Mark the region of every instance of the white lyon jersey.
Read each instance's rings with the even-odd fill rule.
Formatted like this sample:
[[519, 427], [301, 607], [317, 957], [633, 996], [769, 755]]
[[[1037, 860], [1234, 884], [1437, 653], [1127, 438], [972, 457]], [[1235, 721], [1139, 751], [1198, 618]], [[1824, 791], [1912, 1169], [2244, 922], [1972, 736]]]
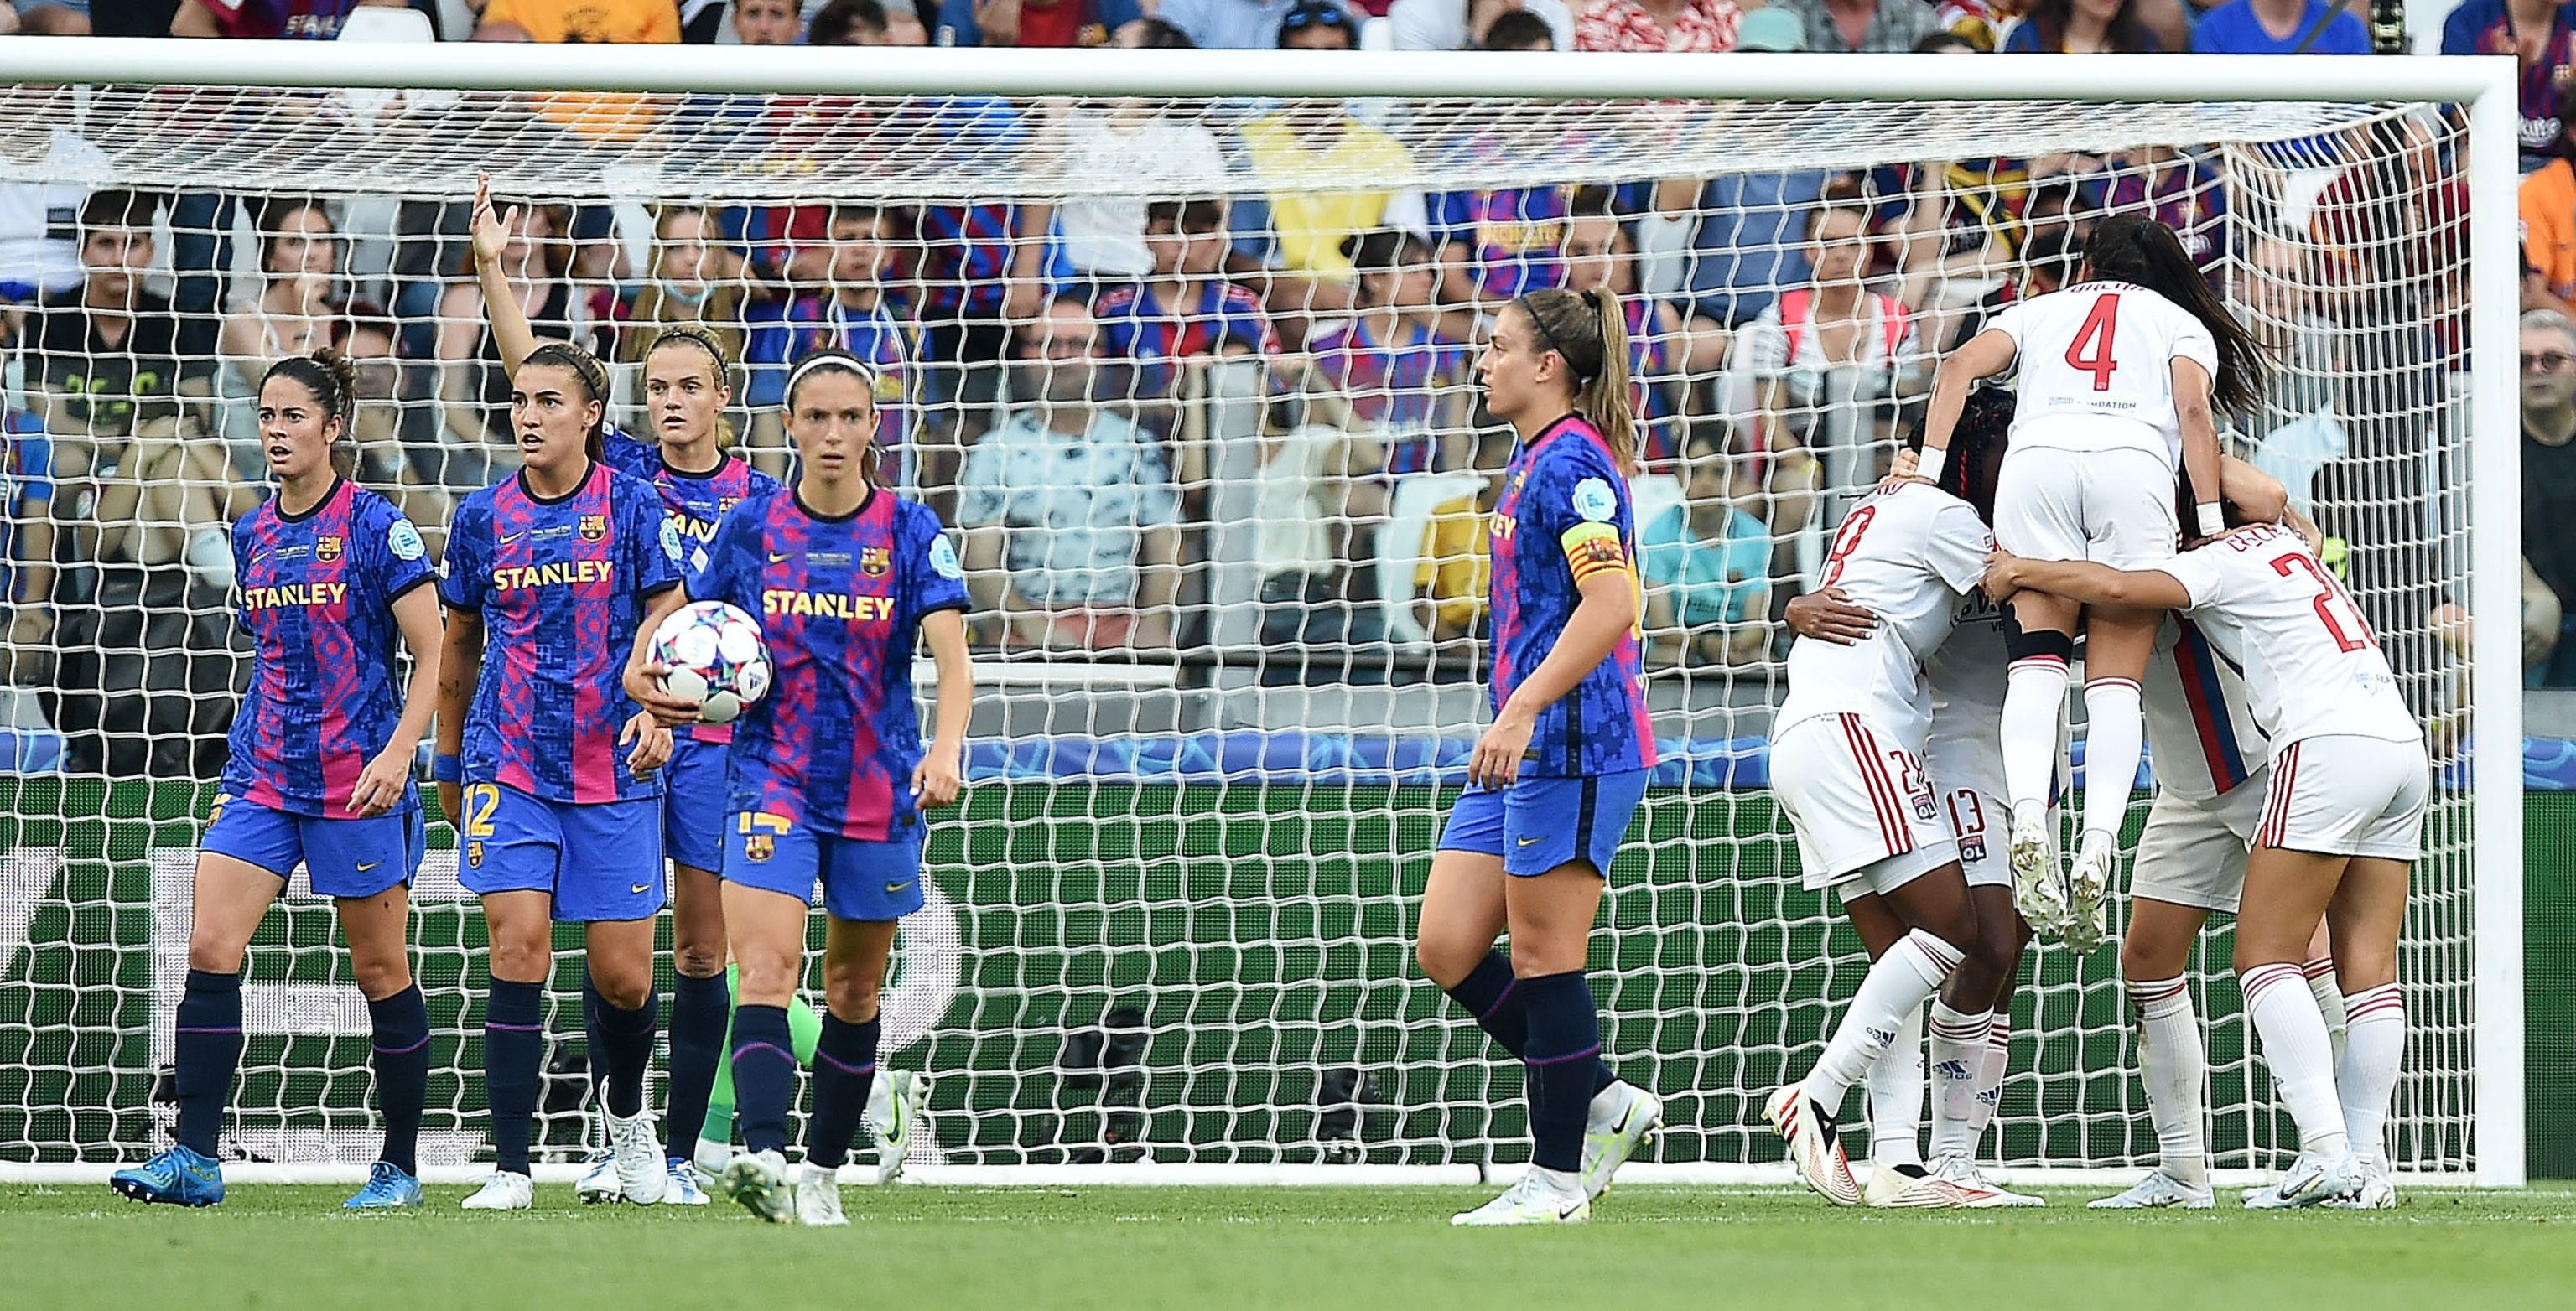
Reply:
[[2159, 456], [2171, 470], [2180, 468], [2181, 440], [2170, 369], [2175, 358], [2193, 359], [2214, 378], [2217, 366], [2216, 341], [2196, 317], [2155, 291], [2126, 283], [2093, 281], [2017, 303], [1991, 319], [1986, 329], [2010, 336], [2017, 352], [2016, 412], [2010, 435], [2011, 448], [2042, 447], [2080, 451], [2135, 449]]
[[2253, 714], [2243, 679], [2196, 623], [2179, 615], [2167, 615], [2161, 627], [2140, 688], [2145, 734], [2158, 788], [2188, 801], [2204, 802], [2234, 790], [2270, 762], [2270, 743]]
[[1838, 528], [1819, 588], [1842, 587], [1852, 602], [1875, 613], [1881, 622], [1871, 636], [1847, 646], [1801, 637], [1793, 643], [1786, 663], [1789, 690], [1775, 719], [1774, 736], [1806, 719], [1832, 714], [1857, 714], [1904, 749], [1920, 754], [1929, 728], [1930, 706], [1923, 666], [1949, 637], [1960, 597], [1979, 586], [1993, 537], [1970, 505], [1925, 483], [1906, 483], [1867, 497], [1854, 506]]
[[2309, 737], [2335, 734], [2420, 743], [2422, 733], [2398, 692], [2391, 668], [2352, 596], [2293, 532], [2272, 524], [2242, 528], [2157, 566], [2180, 582], [2192, 602], [2188, 612], [2218, 651], [2242, 669], [2253, 712], [2276, 749]]
[[1971, 590], [1956, 601], [1951, 634], [1924, 664], [1930, 700], [1929, 737], [1924, 754], [1926, 772], [1943, 795], [1964, 789], [1995, 797], [2005, 796], [2000, 728], [2010, 663], [2003, 634], [2003, 613], [1979, 588]]

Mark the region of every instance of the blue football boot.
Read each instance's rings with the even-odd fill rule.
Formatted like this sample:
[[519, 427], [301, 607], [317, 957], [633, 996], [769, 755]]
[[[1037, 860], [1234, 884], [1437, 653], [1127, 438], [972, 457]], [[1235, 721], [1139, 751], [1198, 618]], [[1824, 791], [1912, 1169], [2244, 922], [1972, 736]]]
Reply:
[[199, 1207], [215, 1205], [221, 1201], [225, 1192], [220, 1162], [183, 1145], [174, 1145], [141, 1165], [118, 1171], [111, 1176], [111, 1187], [121, 1195], [140, 1202]]
[[414, 1176], [387, 1162], [379, 1161], [372, 1166], [367, 1184], [344, 1203], [344, 1209], [356, 1211], [389, 1210], [416, 1208], [422, 1206], [422, 1191], [420, 1183]]

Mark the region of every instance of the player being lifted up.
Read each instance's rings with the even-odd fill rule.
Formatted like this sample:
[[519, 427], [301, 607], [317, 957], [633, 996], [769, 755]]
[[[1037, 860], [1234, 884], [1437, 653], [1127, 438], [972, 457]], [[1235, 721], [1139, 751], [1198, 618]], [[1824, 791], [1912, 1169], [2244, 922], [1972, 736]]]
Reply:
[[543, 990], [553, 968], [552, 925], [558, 919], [586, 924], [588, 977], [600, 1000], [585, 1010], [590, 1046], [603, 1070], [602, 1091], [621, 1196], [640, 1205], [658, 1202], [668, 1189], [668, 1166], [641, 1097], [659, 1022], [653, 979], [654, 923], [665, 901], [660, 767], [670, 758], [671, 735], [622, 690], [623, 674], [662, 617], [680, 605], [681, 541], [653, 485], [600, 464], [609, 381], [597, 359], [567, 343], [544, 343], [513, 370], [512, 416], [524, 470], [465, 498], [451, 526], [441, 595], [448, 607], [435, 776], [463, 848], [461, 882], [480, 896], [490, 932], [484, 1054], [496, 1170], [464, 1204], [468, 1209], [523, 1210], [533, 1202], [527, 1147], [540, 1074]]
[[[1492, 415], [1513, 425], [1518, 440], [1493, 517], [1490, 598], [1494, 645], [1490, 695], [1495, 719], [1473, 747], [1467, 788], [1455, 802], [1428, 875], [1417, 924], [1417, 961], [1501, 1047], [1524, 1060], [1534, 1148], [1531, 1167], [1500, 1197], [1451, 1221], [1469, 1227], [1584, 1221], [1615, 1172], [1660, 1125], [1662, 1106], [1650, 1093], [1617, 1079], [1602, 1058], [1598, 1014], [1585, 974], [1589, 938], [1611, 864], [1657, 760], [1642, 681], [1634, 522], [1628, 482], [1637, 454], [1624, 318], [1615, 292], [1547, 290], [1528, 293], [1500, 310], [1477, 368]], [[1511, 955], [1494, 949], [1508, 929]]]
[[[2301, 1133], [2302, 1151], [2276, 1189], [2252, 1196], [2248, 1206], [2298, 1207], [2352, 1197], [2364, 1206], [2392, 1203], [2382, 1133], [2404, 1045], [2403, 1001], [2395, 976], [2395, 953], [2430, 790], [2430, 766], [2420, 728], [2397, 691], [2391, 667], [2351, 596], [2294, 531], [2267, 523], [2237, 529], [2145, 571], [2119, 571], [2095, 564], [2022, 560], [1998, 552], [1986, 578], [1989, 592], [2003, 599], [2028, 586], [2083, 604], [2182, 611], [2243, 674], [2255, 717], [2273, 744], [2272, 775], [2246, 867], [2236, 929], [2235, 966], [2268, 1062]], [[2346, 989], [2347, 1036], [2340, 1060], [2301, 968], [2321, 920], [2330, 926], [2336, 971]]]
[[[328, 350], [272, 364], [261, 386], [257, 418], [277, 492], [231, 531], [241, 619], [255, 641], [252, 677], [231, 731], [230, 755], [198, 857], [186, 984], [174, 1023], [177, 1145], [111, 1178], [116, 1191], [135, 1200], [197, 1206], [218, 1203], [225, 1194], [216, 1141], [243, 1047], [240, 972], [249, 940], [298, 863], [306, 868], [313, 893], [334, 897], [357, 985], [367, 1002], [385, 1144], [351, 1210], [419, 1206], [414, 1149], [426, 1091], [430, 1018], [408, 965], [408, 886], [424, 850], [422, 814], [410, 776], [415, 751], [430, 722], [439, 667], [434, 572], [420, 534], [391, 503], [351, 482], [356, 401], [352, 366]], [[416, 660], [407, 689], [397, 698], [396, 631]]]
[[[687, 1166], [698, 1150], [730, 1016], [719, 870], [727, 809], [726, 749], [735, 731], [731, 724], [692, 724], [675, 732], [674, 753], [664, 773], [663, 844], [672, 864], [674, 991], [669, 1022], [670, 1080], [664, 1130], [669, 1182], [664, 1204], [704, 1205], [707, 1197]], [[713, 332], [686, 325], [664, 328], [651, 342], [644, 359], [643, 388], [652, 442], [639, 441], [613, 426], [603, 434], [602, 460], [611, 468], [653, 482], [682, 541], [687, 567], [700, 567], [718, 521], [734, 504], [779, 485], [725, 449], [725, 418], [733, 366]], [[506, 367], [513, 368], [539, 345], [525, 314], [507, 284], [500, 261], [518, 216], [495, 214], [486, 177], [479, 177], [472, 226], [473, 252], [493, 339]], [[583, 1201], [615, 1201], [620, 1194], [612, 1155], [602, 1157], [575, 1187]], [[710, 1158], [698, 1163], [709, 1179], [724, 1166], [721, 1130]], [[586, 1007], [597, 1007], [595, 989], [586, 988]]]
[[[2104, 220], [2088, 238], [2079, 284], [2015, 304], [1940, 365], [1930, 401], [1921, 471], [1938, 478], [1970, 386], [2018, 365], [2017, 412], [1996, 496], [1995, 532], [2001, 545], [2021, 556], [2141, 569], [2174, 555], [2178, 538], [2175, 503], [2178, 476], [2188, 479], [2193, 537], [2220, 531], [2219, 448], [2213, 413], [2246, 410], [2262, 396], [2268, 368], [2260, 347], [2207, 284], [2171, 229], [2151, 219], [2126, 214]], [[2044, 819], [2079, 605], [2039, 589], [2020, 592], [2009, 605], [2016, 628], [2001, 731], [2017, 904], [2035, 928], [2062, 933], [2080, 951], [2099, 945], [2119, 833], [2142, 748], [2139, 685], [2153, 644], [2157, 617], [2111, 605], [2095, 607], [2087, 619], [2088, 786], [2072, 871], [2058, 870]]]
[[[1763, 1115], [1787, 1141], [1801, 1179], [1838, 1205], [1864, 1202], [1834, 1123], [1846, 1094], [1890, 1049], [1935, 992], [1961, 1017], [1985, 1017], [2020, 946], [2011, 926], [1985, 935], [1923, 759], [1931, 711], [1921, 670], [1949, 637], [1964, 593], [1975, 587], [1992, 541], [1985, 522], [2003, 455], [1991, 430], [1968, 428], [1936, 485], [1912, 479], [1891, 482], [1853, 506], [1838, 529], [1822, 580], [1881, 621], [1848, 646], [1801, 636], [1787, 657], [1788, 694], [1775, 715], [1770, 758], [1773, 790], [1793, 823], [1807, 887], [1833, 890], [1877, 956], [1812, 1071], [1768, 1098]], [[1922, 1206], [2015, 1204], [1969, 1176], [1933, 1176], [1918, 1165], [1892, 1163], [1870, 1191], [1882, 1205]], [[1934, 1102], [1934, 1142], [1958, 1142], [1961, 1101], [1942, 1097]], [[1991, 1024], [1962, 1021], [1960, 1044], [1982, 1062]]]
[[[879, 1061], [879, 998], [899, 918], [923, 907], [923, 811], [958, 799], [972, 686], [962, 615], [968, 603], [961, 564], [933, 512], [878, 485], [876, 376], [851, 354], [828, 349], [801, 360], [787, 380], [785, 428], [798, 458], [795, 486], [754, 496], [727, 513], [688, 589], [697, 599], [728, 602], [759, 618], [777, 675], [768, 695], [745, 710], [732, 750], [732, 830], [722, 854], [726, 926], [740, 978], [730, 1060], [745, 1151], [723, 1173], [726, 1191], [764, 1220], [846, 1225], [835, 1179], [867, 1106]], [[823, 969], [827, 1008], [816, 1053], [802, 1173], [790, 1189], [783, 1155], [795, 1065], [786, 1009], [804, 973], [809, 901], [819, 881], [827, 916]], [[899, 1172], [924, 1087], [915, 1079], [893, 1088], [893, 1113], [880, 1128], [878, 1178]], [[937, 672], [933, 742], [923, 750], [912, 682], [915, 647], [926, 638]], [[697, 706], [670, 699], [640, 655], [627, 686], [672, 723], [695, 719]]]

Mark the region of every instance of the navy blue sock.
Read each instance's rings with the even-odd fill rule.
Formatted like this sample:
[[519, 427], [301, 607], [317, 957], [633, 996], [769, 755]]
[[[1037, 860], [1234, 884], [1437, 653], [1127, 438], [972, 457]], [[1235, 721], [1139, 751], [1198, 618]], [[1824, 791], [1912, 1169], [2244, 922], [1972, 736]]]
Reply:
[[691, 1157], [702, 1131], [730, 1016], [730, 997], [723, 974], [704, 978], [676, 975], [669, 1025], [669, 1088], [666, 1115], [666, 1155], [677, 1160]]
[[429, 1019], [424, 996], [416, 983], [384, 999], [368, 1003], [373, 1034], [372, 1049], [377, 1099], [386, 1130], [380, 1159], [408, 1173], [417, 1174], [415, 1149], [425, 1101], [429, 1056]]
[[1520, 979], [1517, 991], [1523, 998], [1530, 1033], [1525, 1062], [1535, 1166], [1572, 1173], [1580, 1168], [1583, 1135], [1593, 1088], [1593, 1067], [1599, 1064], [1600, 1042], [1597, 1010], [1584, 973], [1579, 971]]
[[880, 1023], [877, 1017], [854, 1025], [826, 1012], [812, 1070], [812, 1106], [805, 1157], [809, 1163], [836, 1168], [845, 1160], [870, 1096], [877, 1069]]
[[[1529, 1042], [1525, 991], [1516, 984], [1509, 958], [1499, 951], [1490, 951], [1468, 976], [1446, 991], [1496, 1043], [1514, 1057], [1524, 1057]], [[1592, 1072], [1594, 1094], [1618, 1081], [1606, 1061], [1596, 1060]]]
[[542, 1058], [542, 984], [515, 981], [491, 980], [485, 1019], [485, 1057], [490, 1128], [498, 1171], [529, 1174], [529, 1143], [532, 1118], [538, 1093]]
[[599, 1073], [602, 1102], [611, 1113], [624, 1120], [640, 1113], [643, 1106], [643, 1084], [659, 1031], [660, 1002], [658, 996], [649, 989], [641, 1004], [632, 1010], [621, 1009], [600, 997], [593, 1015], [590, 1044]]
[[239, 974], [189, 970], [176, 1014], [174, 1040], [174, 1082], [178, 1105], [177, 1142], [209, 1157], [215, 1157], [224, 1113], [236, 1075], [243, 1044]]
[[732, 1027], [732, 1069], [740, 1131], [749, 1151], [783, 1151], [796, 1065], [785, 1007], [742, 1005], [735, 1008]]

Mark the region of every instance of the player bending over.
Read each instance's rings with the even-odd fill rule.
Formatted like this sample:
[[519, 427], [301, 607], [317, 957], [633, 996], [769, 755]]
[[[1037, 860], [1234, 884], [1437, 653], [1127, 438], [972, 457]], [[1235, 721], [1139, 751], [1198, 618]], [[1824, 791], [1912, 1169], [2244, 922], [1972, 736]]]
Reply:
[[[820, 351], [798, 364], [787, 382], [785, 428], [799, 460], [795, 487], [754, 496], [727, 512], [687, 590], [698, 599], [728, 602], [760, 618], [777, 677], [770, 693], [744, 711], [732, 749], [731, 807], [736, 813], [721, 867], [729, 948], [740, 970], [730, 1059], [744, 1146], [722, 1175], [727, 1193], [765, 1220], [846, 1225], [836, 1179], [868, 1103], [879, 1059], [879, 996], [899, 918], [923, 907], [923, 811], [956, 801], [973, 684], [961, 614], [968, 603], [961, 566], [933, 511], [875, 485], [881, 461], [873, 372], [846, 351]], [[813, 1096], [801, 1173], [791, 1189], [783, 1156], [795, 1065], [786, 1010], [804, 973], [809, 900], [819, 879], [828, 916], [823, 965], [827, 1009], [813, 1063]], [[879, 1147], [880, 1180], [899, 1172], [923, 1088], [899, 1086]], [[911, 678], [916, 644], [926, 638], [938, 673], [933, 742], [923, 751]], [[627, 686], [672, 722], [695, 720], [697, 706], [669, 698], [640, 653]]]
[[[669, 1183], [663, 1204], [703, 1205], [708, 1199], [688, 1164], [693, 1156], [710, 1181], [726, 1160], [722, 1134], [710, 1158], [697, 1151], [730, 1017], [721, 897], [717, 878], [727, 818], [726, 748], [732, 739], [732, 724], [692, 724], [674, 733], [674, 752], [664, 774], [663, 842], [672, 863], [673, 961], [675, 984], [669, 1021], [670, 1073], [664, 1132]], [[643, 388], [652, 441], [639, 441], [613, 426], [604, 433], [602, 459], [612, 469], [651, 481], [659, 491], [670, 523], [680, 534], [689, 567], [697, 567], [725, 509], [779, 484], [725, 450], [724, 413], [732, 398], [732, 364], [713, 332], [686, 325], [665, 328], [651, 341], [644, 362]], [[539, 344], [500, 264], [517, 213], [495, 215], [487, 177], [480, 177], [473, 217], [473, 249], [492, 337], [506, 367], [514, 368]], [[575, 1187], [584, 1202], [610, 1202], [620, 1198], [613, 1154], [603, 1154]], [[596, 1007], [596, 990], [586, 987], [586, 1006]]]
[[[2021, 560], [1998, 552], [1986, 585], [2000, 600], [2027, 586], [2086, 604], [2182, 610], [2225, 658], [2242, 668], [2254, 716], [2273, 744], [2272, 775], [2246, 867], [2236, 930], [2236, 970], [2270, 1067], [2301, 1133], [2302, 1151], [2277, 1188], [2248, 1198], [2249, 1207], [2299, 1207], [2345, 1198], [2391, 1200], [2382, 1133], [2404, 1043], [2403, 1000], [2395, 978], [2395, 952], [2430, 788], [2430, 766], [2420, 729], [2399, 695], [2388, 662], [2351, 596], [2293, 530], [2267, 524], [2239, 528], [2146, 571], [2120, 571], [2094, 564]], [[2330, 927], [2336, 975], [2349, 990], [2346, 1042], [2339, 1060], [2302, 968], [2321, 920]]]
[[435, 776], [463, 847], [462, 884], [480, 895], [490, 934], [484, 1056], [496, 1170], [463, 1206], [479, 1210], [523, 1210], [533, 1203], [527, 1146], [539, 1079], [543, 990], [553, 968], [552, 923], [585, 924], [587, 974], [599, 1002], [584, 1009], [590, 1048], [602, 1069], [601, 1090], [621, 1196], [642, 1205], [663, 1199], [669, 1169], [641, 1095], [659, 1024], [653, 973], [654, 923], [665, 901], [660, 767], [670, 758], [671, 735], [622, 689], [622, 677], [661, 619], [680, 605], [681, 542], [653, 485], [600, 464], [609, 381], [600, 363], [574, 345], [547, 342], [514, 369], [511, 411], [524, 470], [465, 498], [451, 526], [441, 593], [448, 607]]
[[[408, 886], [424, 851], [422, 817], [410, 765], [434, 709], [439, 663], [434, 575], [421, 535], [393, 504], [353, 483], [354, 370], [327, 350], [272, 364], [261, 385], [257, 414], [276, 493], [231, 530], [241, 619], [255, 641], [252, 677], [230, 734], [230, 755], [197, 860], [187, 979], [174, 1024], [177, 1144], [143, 1164], [112, 1175], [114, 1190], [135, 1200], [203, 1207], [223, 1200], [217, 1138], [243, 1047], [240, 972], [250, 937], [300, 862], [315, 893], [334, 898], [358, 987], [368, 1003], [384, 1146], [364, 1188], [345, 1203], [358, 1210], [419, 1206], [414, 1151], [427, 1088], [428, 1011], [408, 964]], [[399, 702], [394, 685], [396, 630], [416, 661]]]
[[[1940, 365], [1930, 401], [1922, 473], [1938, 477], [1970, 385], [2018, 366], [2017, 413], [1996, 499], [1995, 534], [2005, 549], [2033, 559], [2094, 561], [2118, 568], [2151, 567], [2177, 550], [2177, 468], [2193, 493], [2195, 538], [2220, 531], [2219, 450], [2213, 412], [2248, 409], [2263, 393], [2267, 366], [2260, 348], [2208, 286], [2168, 226], [2140, 216], [2118, 216], [2100, 223], [2086, 243], [2080, 284], [2011, 306]], [[2001, 730], [2017, 903], [2041, 932], [2060, 932], [2080, 951], [2099, 945], [2128, 787], [2087, 788], [2072, 872], [2057, 870], [2044, 818], [2079, 606], [2036, 588], [2010, 602], [2017, 631]], [[2133, 779], [2141, 749], [2139, 689], [2158, 623], [2153, 615], [2106, 604], [2087, 618], [2088, 771], [2094, 778]]]
[[[1525, 1061], [1533, 1165], [1501, 1197], [1451, 1220], [1467, 1226], [1575, 1223], [1661, 1122], [1662, 1105], [1649, 1093], [1617, 1079], [1602, 1058], [1597, 1008], [1584, 974], [1590, 933], [1609, 869], [1657, 759], [1642, 687], [1639, 585], [1633, 566], [1635, 529], [1627, 479], [1637, 455], [1625, 323], [1615, 292], [1547, 289], [1514, 300], [1499, 313], [1476, 369], [1492, 414], [1512, 425], [1518, 440], [1493, 517], [1489, 603], [1495, 641], [1490, 693], [1495, 719], [1473, 747], [1467, 788], [1456, 800], [1433, 859], [1418, 918], [1417, 962], [1502, 1048]], [[1511, 955], [1494, 948], [1508, 929]]]
[[[1983, 517], [1992, 501], [1997, 456], [1989, 433], [1965, 430], [1959, 460], [1936, 485], [1913, 479], [1890, 482], [1854, 506], [1838, 528], [1822, 582], [1881, 619], [1867, 635], [1848, 645], [1800, 637], [1787, 657], [1789, 692], [1776, 715], [1771, 748], [1772, 788], [1793, 824], [1807, 887], [1835, 890], [1858, 928], [1877, 923], [1892, 940], [1877, 957], [1812, 1071], [1767, 1099], [1764, 1117], [1788, 1142], [1801, 1179], [1838, 1205], [1864, 1201], [1834, 1123], [1846, 1094], [1895, 1043], [1909, 1021], [1937, 991], [1962, 1016], [1989, 1011], [2018, 944], [2012, 932], [1983, 935], [1941, 807], [1922, 765], [1931, 708], [1920, 670], [1948, 638], [1964, 592], [1974, 587], [1992, 540]], [[1919, 1166], [1893, 1165], [1890, 1171], [1921, 1187], [1909, 1205], [1993, 1205], [1970, 1184], [1931, 1177]], [[1960, 1131], [1948, 1122], [1960, 1104], [1946, 1097], [1935, 1102], [1934, 1141], [1954, 1143]]]

